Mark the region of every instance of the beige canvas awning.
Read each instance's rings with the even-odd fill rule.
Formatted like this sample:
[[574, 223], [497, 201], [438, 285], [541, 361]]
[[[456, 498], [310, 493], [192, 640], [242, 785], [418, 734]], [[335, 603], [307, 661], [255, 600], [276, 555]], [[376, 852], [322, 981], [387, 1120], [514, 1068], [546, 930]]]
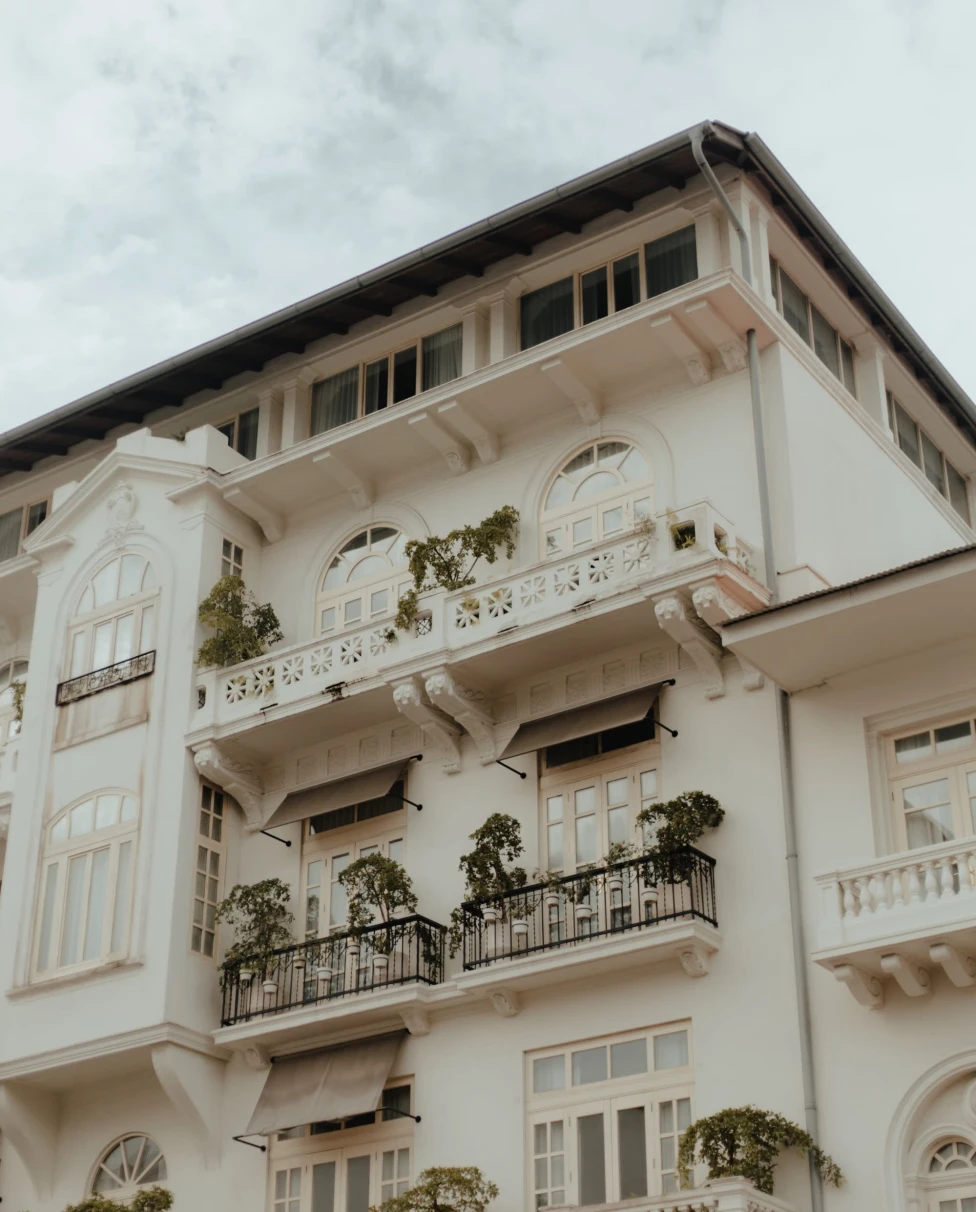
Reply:
[[405, 1031], [401, 1031], [307, 1054], [275, 1060], [245, 1133], [268, 1136], [286, 1129], [312, 1123], [341, 1120], [376, 1110], [381, 1104], [382, 1095]]
[[289, 793], [272, 815], [264, 827], [269, 828], [291, 823], [386, 795], [401, 776], [406, 764], [405, 758], [396, 762], [345, 778]]
[[501, 760], [569, 741], [579, 737], [636, 722], [646, 717], [651, 710], [662, 686], [670, 683], [663, 681], [615, 697], [522, 723], [500, 756]]

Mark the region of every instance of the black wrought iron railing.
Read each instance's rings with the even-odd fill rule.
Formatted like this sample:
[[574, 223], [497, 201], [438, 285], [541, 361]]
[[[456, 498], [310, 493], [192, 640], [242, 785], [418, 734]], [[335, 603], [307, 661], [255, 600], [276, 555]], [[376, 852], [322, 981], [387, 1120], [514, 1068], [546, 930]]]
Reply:
[[56, 691], [56, 705], [60, 706], [89, 696], [111, 687], [139, 679], [154, 673], [156, 650], [152, 650], [58, 684]]
[[354, 934], [346, 932], [276, 950], [267, 966], [241, 961], [225, 967], [222, 974], [222, 1004], [221, 1023], [225, 1026], [380, 988], [418, 982], [433, 985], [443, 980], [446, 932], [445, 927], [422, 916], [415, 915], [368, 927]]
[[651, 929], [667, 921], [697, 918], [717, 926], [714, 873], [715, 859], [692, 848], [685, 848], [657, 867], [644, 856], [608, 867], [568, 875], [550, 883], [527, 886], [492, 899], [463, 904], [462, 960], [464, 969], [472, 969], [492, 963], [568, 946], [574, 946], [628, 931]]

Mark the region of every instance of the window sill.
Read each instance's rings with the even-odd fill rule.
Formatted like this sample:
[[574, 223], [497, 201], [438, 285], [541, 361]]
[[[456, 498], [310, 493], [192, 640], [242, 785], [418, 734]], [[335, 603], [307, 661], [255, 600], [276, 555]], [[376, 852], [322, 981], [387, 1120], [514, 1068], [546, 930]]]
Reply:
[[98, 980], [110, 974], [121, 973], [144, 966], [144, 960], [133, 958], [105, 962], [86, 969], [34, 980], [27, 984], [14, 986], [6, 991], [6, 997], [11, 1000], [26, 999], [35, 996], [40, 996], [52, 991], [56, 992], [64, 987], [76, 987], [91, 981]]

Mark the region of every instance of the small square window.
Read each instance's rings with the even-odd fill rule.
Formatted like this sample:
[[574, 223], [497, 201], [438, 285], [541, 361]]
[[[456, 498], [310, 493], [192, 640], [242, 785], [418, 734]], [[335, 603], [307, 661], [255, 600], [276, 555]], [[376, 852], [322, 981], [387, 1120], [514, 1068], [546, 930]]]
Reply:
[[647, 1071], [647, 1042], [645, 1038], [640, 1038], [611, 1045], [610, 1050], [611, 1077], [616, 1079], [646, 1073]]
[[592, 271], [581, 276], [581, 296], [582, 322], [585, 325], [609, 315], [609, 300], [607, 276], [607, 268], [604, 266], [599, 269]]
[[565, 1089], [565, 1057], [562, 1053], [555, 1056], [541, 1058], [533, 1060], [533, 1089], [536, 1094]]
[[686, 1066], [689, 1062], [687, 1031], [679, 1031], [654, 1036], [654, 1062], [655, 1070], [663, 1070]]
[[572, 1053], [572, 1080], [574, 1086], [589, 1084], [606, 1080], [607, 1076], [607, 1050], [605, 1046], [577, 1051]]
[[620, 312], [640, 302], [639, 256], [636, 252], [614, 262], [612, 268], [614, 303], [614, 312]]
[[231, 575], [239, 577], [243, 577], [243, 548], [225, 538], [222, 543], [221, 576]]
[[897, 440], [900, 448], [916, 466], [921, 467], [921, 454], [917, 427], [914, 421], [896, 400], [894, 406], [894, 415], [897, 432]]
[[932, 755], [932, 746], [931, 733], [926, 731], [916, 734], [896, 739], [894, 747], [897, 762], [901, 763], [915, 760]]

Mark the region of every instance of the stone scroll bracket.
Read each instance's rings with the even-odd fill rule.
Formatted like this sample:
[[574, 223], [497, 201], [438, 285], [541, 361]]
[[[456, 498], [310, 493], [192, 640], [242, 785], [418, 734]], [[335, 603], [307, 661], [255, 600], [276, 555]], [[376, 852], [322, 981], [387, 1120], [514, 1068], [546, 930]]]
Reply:
[[208, 741], [195, 747], [193, 751], [194, 763], [199, 774], [213, 783], [235, 799], [244, 813], [247, 827], [251, 831], [262, 828], [264, 823], [263, 800], [264, 789], [258, 768], [236, 747], [226, 742]]
[[[714, 580], [709, 580], [692, 587], [692, 603], [699, 618], [709, 627], [717, 632], [722, 624], [750, 612], [749, 610], [729, 594]], [[752, 664], [735, 653], [743, 672], [743, 683], [746, 690], [758, 690], [764, 686], [764, 675]]]
[[205, 1168], [211, 1170], [219, 1167], [222, 1141], [221, 1114], [224, 1063], [213, 1058], [172, 1043], [167, 1043], [153, 1048], [151, 1055], [153, 1067], [165, 1094], [191, 1132], [203, 1159]]
[[60, 1100], [57, 1094], [9, 1081], [0, 1083], [0, 1130], [16, 1152], [31, 1180], [37, 1200], [48, 1200], [52, 1194], [60, 1105]]
[[846, 985], [858, 1003], [872, 1009], [879, 1009], [884, 1003], [883, 987], [879, 979], [850, 964], [839, 964], [832, 969], [835, 979]]
[[425, 691], [431, 702], [458, 723], [475, 741], [482, 765], [490, 765], [496, 758], [495, 723], [483, 692], [464, 686], [446, 666], [423, 673]]
[[458, 773], [461, 767], [460, 737], [463, 731], [452, 718], [430, 700], [421, 675], [412, 676], [392, 682], [394, 701], [398, 711], [419, 726], [444, 759], [444, 770], [448, 773]]
[[498, 989], [491, 992], [489, 996], [492, 1007], [501, 1017], [510, 1018], [515, 1017], [520, 1013], [522, 1008], [520, 996], [517, 991], [510, 989]]
[[725, 692], [724, 679], [721, 668], [722, 649], [713, 632], [677, 593], [672, 593], [653, 597], [654, 612], [660, 627], [691, 659], [706, 681], [705, 696], [710, 699], [721, 697]]

